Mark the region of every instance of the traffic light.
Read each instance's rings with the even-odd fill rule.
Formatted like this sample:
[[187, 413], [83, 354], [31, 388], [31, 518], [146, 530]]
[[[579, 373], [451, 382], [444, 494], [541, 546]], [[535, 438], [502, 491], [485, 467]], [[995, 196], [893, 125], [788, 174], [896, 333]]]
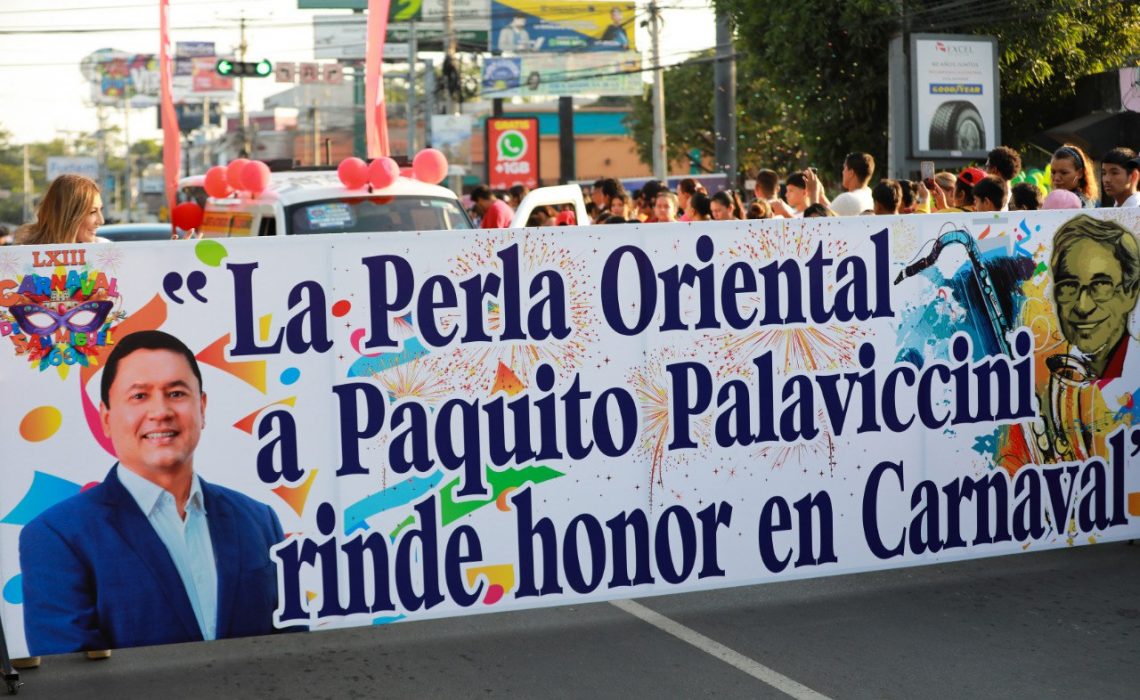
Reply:
[[219, 59], [216, 65], [216, 70], [219, 75], [230, 77], [265, 77], [273, 73], [271, 61], [264, 59], [258, 62], [244, 62], [234, 61], [227, 59]]

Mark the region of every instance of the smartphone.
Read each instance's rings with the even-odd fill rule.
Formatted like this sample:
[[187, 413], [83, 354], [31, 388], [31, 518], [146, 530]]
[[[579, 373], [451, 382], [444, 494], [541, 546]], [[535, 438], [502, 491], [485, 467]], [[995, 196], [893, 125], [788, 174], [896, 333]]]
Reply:
[[929, 187], [932, 184], [935, 172], [935, 165], [933, 161], [920, 161], [920, 173], [922, 181]]

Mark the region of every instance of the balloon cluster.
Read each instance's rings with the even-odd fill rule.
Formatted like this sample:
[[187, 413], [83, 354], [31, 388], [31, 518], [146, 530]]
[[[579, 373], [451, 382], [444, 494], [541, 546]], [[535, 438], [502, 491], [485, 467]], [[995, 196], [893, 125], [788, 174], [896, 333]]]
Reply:
[[[237, 191], [246, 191], [255, 196], [268, 188], [270, 177], [270, 169], [264, 162], [238, 158], [224, 166], [214, 166], [207, 171], [204, 178], [204, 188], [209, 196], [215, 198], [225, 198]], [[201, 226], [204, 216], [202, 208], [196, 202], [184, 202], [174, 207], [171, 213], [171, 222], [180, 229], [191, 230]]]
[[1027, 171], [1021, 171], [1011, 180], [1011, 184], [1018, 184], [1024, 182], [1028, 182], [1037, 186], [1044, 195], [1051, 190], [1051, 166], [1047, 166], [1045, 170], [1034, 168]]
[[204, 188], [209, 196], [216, 198], [224, 198], [236, 191], [244, 190], [255, 196], [267, 188], [270, 180], [270, 168], [263, 162], [239, 158], [232, 161], [227, 166], [215, 166], [209, 169], [205, 176]]
[[431, 184], [437, 184], [446, 177], [448, 170], [447, 160], [443, 153], [435, 149], [427, 148], [417, 153], [410, 168], [400, 168], [395, 160], [386, 156], [375, 159], [368, 163], [358, 157], [349, 157], [342, 161], [337, 168], [338, 177], [345, 186], [351, 189], [364, 188], [367, 184], [376, 189], [383, 189], [392, 185], [400, 177], [413, 177], [417, 180]]

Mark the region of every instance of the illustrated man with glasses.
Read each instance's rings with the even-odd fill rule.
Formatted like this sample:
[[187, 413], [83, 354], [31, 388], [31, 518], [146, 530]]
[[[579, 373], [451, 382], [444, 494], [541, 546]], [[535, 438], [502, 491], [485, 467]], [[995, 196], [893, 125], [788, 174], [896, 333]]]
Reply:
[[1031, 438], [1041, 452], [1037, 457], [1047, 462], [1076, 461], [1107, 454], [1107, 438], [1122, 421], [1117, 411], [1128, 402], [1140, 375], [1140, 342], [1129, 333], [1128, 322], [1140, 292], [1140, 246], [1135, 235], [1118, 223], [1081, 214], [1060, 225], [1054, 234], [1051, 258], [1052, 294], [1059, 325], [1068, 347], [1044, 358], [1049, 376], [1044, 384], [1038, 382], [1038, 397], [1042, 420]]
[[1128, 319], [1137, 302], [1140, 285], [1140, 246], [1135, 235], [1116, 222], [1099, 220], [1086, 215], [1079, 215], [1060, 226], [1054, 235], [1051, 265], [1053, 280], [1053, 297], [1062, 333], [1070, 345], [1069, 354], [1085, 364], [1090, 379], [1105, 381], [1125, 376], [1140, 377], [1140, 349], [1129, 349], [1137, 341], [1128, 333]]

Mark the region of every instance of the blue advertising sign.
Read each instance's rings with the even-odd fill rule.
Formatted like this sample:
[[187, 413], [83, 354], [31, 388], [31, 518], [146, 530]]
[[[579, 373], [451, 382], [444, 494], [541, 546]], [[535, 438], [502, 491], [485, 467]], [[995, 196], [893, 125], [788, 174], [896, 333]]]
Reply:
[[627, 1], [592, 2], [586, 3], [570, 0], [501, 0], [492, 0], [491, 7], [492, 24], [490, 38], [490, 50], [507, 53], [522, 52], [609, 51], [636, 51], [634, 34], [635, 4]]

